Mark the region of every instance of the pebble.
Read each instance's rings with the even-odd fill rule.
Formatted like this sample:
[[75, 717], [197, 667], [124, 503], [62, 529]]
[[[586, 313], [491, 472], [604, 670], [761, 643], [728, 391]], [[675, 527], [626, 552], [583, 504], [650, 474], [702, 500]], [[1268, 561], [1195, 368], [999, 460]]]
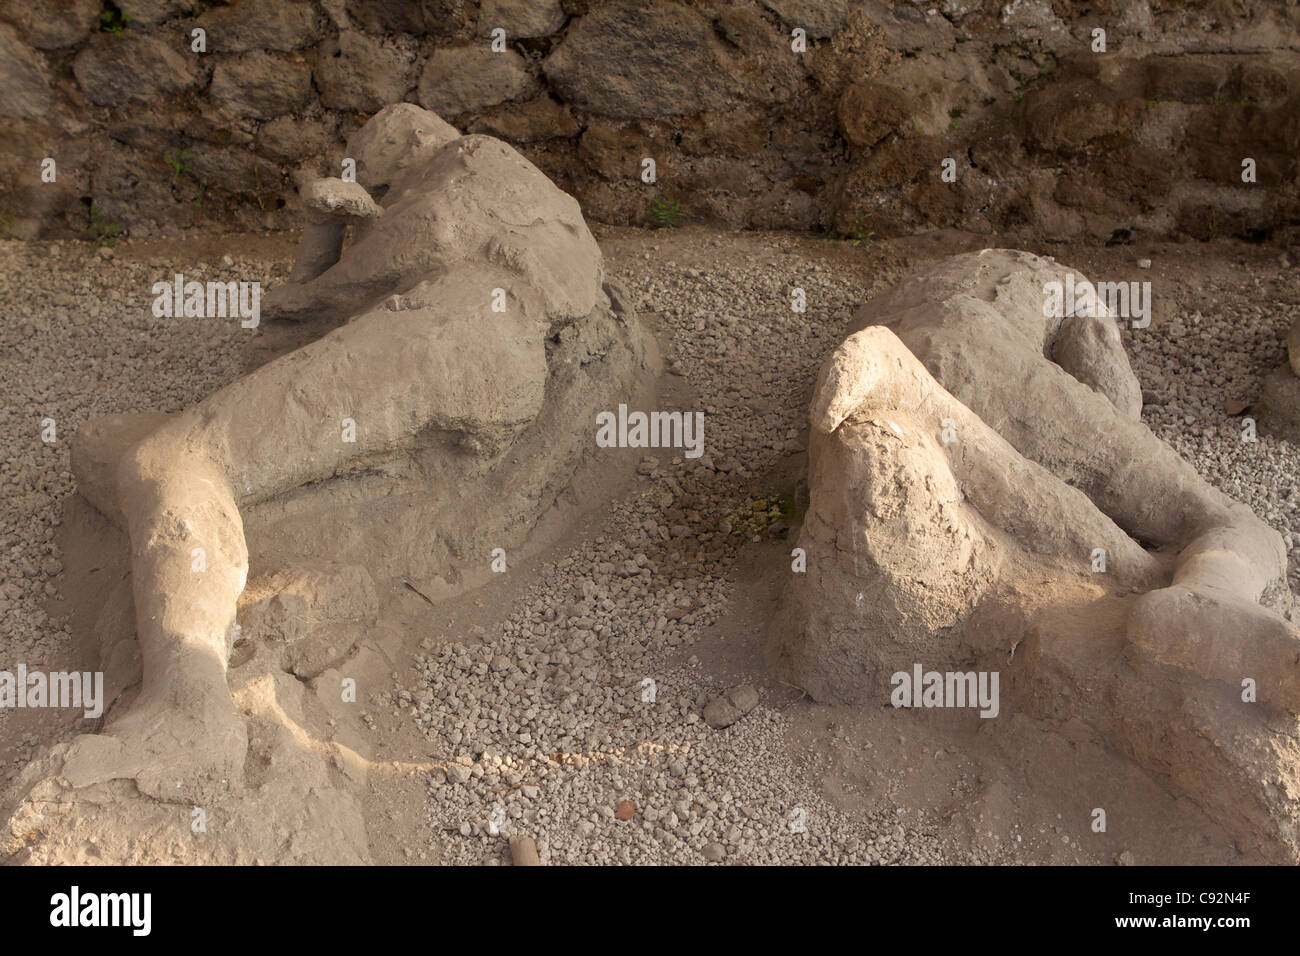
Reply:
[[749, 685], [738, 685], [711, 700], [705, 707], [703, 714], [705, 721], [714, 729], [723, 729], [734, 723], [754, 709], [758, 705], [759, 697], [757, 690]]

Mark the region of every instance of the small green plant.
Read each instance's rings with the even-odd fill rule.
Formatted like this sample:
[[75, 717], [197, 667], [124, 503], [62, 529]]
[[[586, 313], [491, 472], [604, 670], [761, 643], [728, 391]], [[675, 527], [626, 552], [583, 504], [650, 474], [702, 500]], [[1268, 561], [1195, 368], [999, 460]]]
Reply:
[[787, 528], [781, 527], [769, 531], [773, 525], [791, 518], [795, 511], [793, 498], [779, 496], [774, 493], [739, 503], [725, 515], [720, 524], [722, 534], [743, 536], [753, 542], [761, 541], [764, 533], [783, 536]]
[[675, 228], [685, 217], [685, 211], [679, 203], [672, 199], [659, 200], [657, 199], [651, 202], [651, 214], [659, 228]]
[[88, 230], [91, 239], [96, 240], [96, 250], [102, 246], [114, 247], [117, 237], [124, 233], [124, 227], [108, 219], [98, 207], [92, 203], [90, 210], [90, 222]]
[[866, 213], [856, 213], [853, 231], [853, 245], [856, 247], [864, 245], [870, 245], [874, 237], [874, 230], [868, 230], [869, 220], [871, 216], [870, 212]]
[[182, 176], [188, 176], [193, 182], [197, 190], [191, 201], [193, 220], [196, 224], [201, 217], [204, 198], [206, 190], [206, 183], [194, 170], [188, 163], [191, 156], [189, 149], [170, 148], [164, 151], [163, 158], [173, 171], [173, 184]]
[[172, 148], [164, 151], [164, 159], [173, 170], [174, 179], [182, 174], [188, 173], [192, 174], [192, 169], [187, 165], [187, 161], [190, 157], [190, 152], [187, 150]]
[[102, 12], [100, 18], [100, 32], [118, 35], [122, 33], [131, 22], [131, 18], [129, 14], [114, 7]]
[[1017, 89], [1012, 94], [1014, 101], [1018, 102], [1023, 99], [1023, 94], [1021, 90]]

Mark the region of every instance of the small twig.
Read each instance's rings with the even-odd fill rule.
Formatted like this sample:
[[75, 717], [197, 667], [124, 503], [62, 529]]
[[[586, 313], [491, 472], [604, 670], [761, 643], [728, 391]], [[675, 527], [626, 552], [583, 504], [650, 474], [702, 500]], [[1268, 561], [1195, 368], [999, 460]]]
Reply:
[[431, 606], [435, 607], [438, 605], [434, 601], [417, 588], [408, 580], [403, 578], [403, 582], [406, 588], [410, 589], [424, 600]]

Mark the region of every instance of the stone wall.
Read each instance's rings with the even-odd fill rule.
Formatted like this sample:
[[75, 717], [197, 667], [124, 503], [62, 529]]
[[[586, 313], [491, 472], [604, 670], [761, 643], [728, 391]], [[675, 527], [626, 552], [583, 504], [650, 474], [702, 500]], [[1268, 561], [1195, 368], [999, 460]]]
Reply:
[[[1300, 223], [1300, 9], [1294, 0], [1011, 0], [896, 0], [681, 0], [238, 0], [229, 4], [194, 0], [0, 0], [0, 230], [23, 238], [290, 227], [297, 222], [296, 185], [305, 178], [340, 172], [346, 136], [384, 104], [407, 100], [434, 110], [460, 128], [506, 138], [582, 202], [589, 219], [638, 224], [697, 221], [880, 238], [944, 225], [1048, 241], [1145, 234], [1290, 239]], [[1243, 182], [1244, 159], [1254, 159], [1256, 182]], [[646, 158], [655, 162], [656, 182], [641, 179]], [[1105, 29], [1105, 52], [1094, 51], [1094, 29]], [[54, 182], [41, 179], [45, 158], [54, 159]], [[502, 51], [491, 49], [496, 28], [506, 33]], [[796, 51], [795, 29], [806, 33], [806, 50]], [[194, 51], [195, 29], [202, 29], [205, 52]]]

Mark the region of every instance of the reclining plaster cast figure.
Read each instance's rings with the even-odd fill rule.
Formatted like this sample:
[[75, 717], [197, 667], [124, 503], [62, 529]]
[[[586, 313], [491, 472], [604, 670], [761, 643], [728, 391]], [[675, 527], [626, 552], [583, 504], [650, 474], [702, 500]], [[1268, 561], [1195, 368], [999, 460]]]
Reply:
[[[302, 190], [310, 218], [290, 281], [265, 297], [263, 315], [348, 322], [308, 345], [273, 361], [176, 416], [117, 416], [91, 423], [79, 434], [73, 461], [83, 495], [129, 533], [143, 687], [136, 701], [100, 735], [79, 737], [66, 752], [61, 776], [74, 787], [121, 776], [134, 778], [144, 792], [177, 798], [208, 782], [238, 777], [244, 757], [246, 731], [233, 706], [225, 677], [238, 598], [246, 583], [249, 563], [240, 510], [369, 460], [381, 460], [429, 429], [458, 438], [460, 449], [479, 457], [498, 455], [539, 415], [547, 385], [547, 338], [604, 305], [602, 257], [576, 202], [512, 149], [487, 136], [463, 136], [432, 113], [404, 103], [377, 113], [349, 142], [359, 181], [322, 180]], [[357, 225], [354, 243], [340, 259], [344, 223]], [[355, 442], [339, 440], [343, 420], [355, 421]]]
[[[1044, 317], [1045, 288], [1068, 270], [1027, 253], [987, 249], [921, 271], [863, 307], [850, 334], [820, 372], [811, 409], [810, 508], [798, 542], [807, 551], [807, 574], [794, 574], [768, 640], [779, 669], [818, 700], [859, 703], [889, 700], [890, 674], [913, 669], [1000, 670], [1020, 710], [1054, 718], [1082, 717], [1145, 767], [1163, 776], [1269, 852], [1295, 856], [1300, 798], [1296, 715], [1300, 710], [1300, 633], [1274, 610], [1290, 603], [1282, 538], [1245, 507], [1218, 492], [1140, 422], [1140, 392], [1111, 317]], [[1257, 702], [1243, 701], [1246, 679], [1257, 688]], [[1106, 573], [1093, 573], [1100, 552]]]

